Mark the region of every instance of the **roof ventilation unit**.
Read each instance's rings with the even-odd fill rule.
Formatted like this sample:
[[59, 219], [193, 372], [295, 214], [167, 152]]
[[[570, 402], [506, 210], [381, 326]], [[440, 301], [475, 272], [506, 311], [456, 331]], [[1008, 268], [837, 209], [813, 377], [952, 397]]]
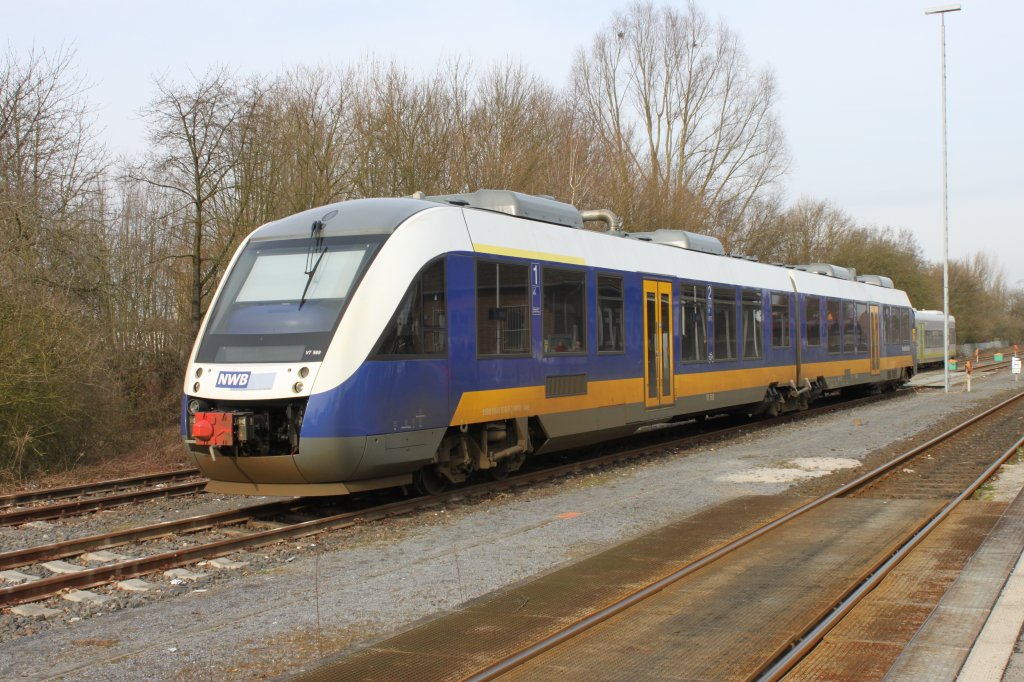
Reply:
[[855, 281], [856, 275], [856, 270], [852, 268], [843, 267], [830, 264], [820, 263], [814, 263], [810, 264], [795, 266], [799, 269], [805, 270], [809, 272], [821, 274], [850, 281]]
[[695, 251], [717, 255], [726, 255], [721, 242], [716, 238], [707, 235], [703, 235], [681, 230], [659, 229], [650, 232], [630, 233], [626, 235], [630, 238]]
[[886, 276], [867, 274], [869, 275], [860, 275], [856, 276], [856, 281], [891, 289], [895, 288], [892, 279]]
[[575, 228], [583, 229], [583, 220], [579, 211], [573, 206], [556, 200], [550, 197], [531, 195], [505, 190], [480, 189], [473, 193], [427, 196], [421, 198], [429, 201], [498, 212], [518, 217]]

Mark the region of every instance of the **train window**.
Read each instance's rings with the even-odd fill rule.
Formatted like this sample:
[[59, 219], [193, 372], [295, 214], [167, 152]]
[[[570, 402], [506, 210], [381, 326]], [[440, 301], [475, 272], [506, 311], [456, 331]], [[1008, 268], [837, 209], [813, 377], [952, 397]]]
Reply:
[[842, 302], [842, 353], [851, 353], [856, 351], [857, 345], [858, 329], [856, 321], [856, 310], [854, 301], [843, 301]]
[[826, 325], [827, 351], [830, 353], [839, 353], [841, 350], [841, 302], [836, 299], [828, 298], [826, 301]]
[[682, 305], [682, 322], [681, 326], [682, 342], [682, 362], [688, 362], [704, 361], [707, 357], [707, 285], [683, 284], [681, 297]]
[[910, 312], [910, 308], [902, 308], [899, 310], [900, 316], [900, 343], [906, 345], [910, 343], [911, 334], [910, 331], [911, 325]]
[[772, 328], [772, 344], [774, 348], [788, 348], [790, 344], [790, 295], [783, 293], [771, 293], [771, 300]]
[[856, 303], [857, 344], [857, 352], [867, 352], [868, 348], [870, 335], [867, 304], [865, 303]]
[[414, 280], [384, 332], [376, 350], [376, 356], [403, 355], [442, 355], [447, 353], [447, 336], [445, 296], [445, 260], [439, 260], [429, 266]]
[[478, 355], [530, 354], [530, 342], [529, 283], [527, 266], [483, 261], [477, 261], [477, 337]]
[[807, 296], [804, 302], [805, 310], [806, 332], [806, 345], [809, 347], [820, 347], [821, 343], [821, 301], [819, 297], [813, 296]]
[[[924, 345], [926, 349], [939, 349], [940, 352], [943, 346], [944, 329], [924, 329]], [[952, 336], [950, 337], [951, 343], [953, 342]]]
[[762, 320], [763, 316], [762, 301], [762, 291], [753, 289], [742, 289], [741, 294], [741, 316], [743, 336], [743, 359], [757, 359], [763, 357], [763, 341]]
[[585, 273], [581, 271], [563, 270], [546, 267], [543, 272], [543, 327], [544, 349], [545, 353], [577, 353], [586, 351], [585, 280]]
[[715, 360], [736, 360], [736, 294], [735, 289], [727, 287], [713, 287], [714, 352]]
[[893, 343], [894, 339], [893, 338], [891, 324], [891, 307], [885, 304], [882, 308], [882, 330], [884, 335], [884, 339], [883, 343]]
[[599, 352], [624, 352], [623, 282], [622, 278], [599, 275], [597, 279], [597, 311], [598, 315], [597, 332], [597, 346]]

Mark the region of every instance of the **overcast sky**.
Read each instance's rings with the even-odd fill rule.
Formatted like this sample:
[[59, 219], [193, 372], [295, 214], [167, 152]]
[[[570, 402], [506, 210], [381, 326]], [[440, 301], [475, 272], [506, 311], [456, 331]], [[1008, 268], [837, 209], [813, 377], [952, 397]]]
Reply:
[[[240, 75], [277, 73], [294, 64], [345, 65], [372, 54], [430, 72], [442, 57], [460, 55], [480, 67], [511, 56], [556, 87], [565, 85], [576, 49], [586, 46], [628, 0], [531, 0], [491, 3], [469, 0], [435, 2], [311, 0], [225, 2], [185, 0], [161, 2], [78, 0], [0, 0], [0, 15], [9, 47], [21, 55], [33, 47], [55, 52], [62, 44], [76, 51], [75, 65], [95, 86], [89, 91], [107, 145], [116, 153], [137, 154], [144, 146], [144, 131], [137, 112], [153, 96], [153, 76], [164, 75], [183, 81], [216, 65], [227, 65]], [[923, 13], [937, 1], [853, 0], [841, 3], [824, 0], [704, 0], [697, 5], [737, 33], [752, 63], [774, 70], [781, 92], [778, 111], [794, 162], [785, 184], [790, 202], [804, 196], [833, 202], [863, 224], [912, 229], [929, 260], [942, 259], [940, 40], [940, 18]], [[964, 0], [961, 12], [946, 15], [950, 258], [981, 249], [995, 256], [1012, 282], [1024, 282], [1024, 210], [1021, 188], [1024, 183], [1024, 53], [1019, 34], [1024, 22], [1024, 3], [1017, 0]]]

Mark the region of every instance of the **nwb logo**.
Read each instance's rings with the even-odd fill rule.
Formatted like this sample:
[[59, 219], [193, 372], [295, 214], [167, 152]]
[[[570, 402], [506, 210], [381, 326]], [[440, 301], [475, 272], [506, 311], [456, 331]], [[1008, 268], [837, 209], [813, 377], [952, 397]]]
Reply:
[[251, 372], [220, 372], [217, 379], [216, 386], [224, 388], [244, 388], [248, 386], [250, 378]]

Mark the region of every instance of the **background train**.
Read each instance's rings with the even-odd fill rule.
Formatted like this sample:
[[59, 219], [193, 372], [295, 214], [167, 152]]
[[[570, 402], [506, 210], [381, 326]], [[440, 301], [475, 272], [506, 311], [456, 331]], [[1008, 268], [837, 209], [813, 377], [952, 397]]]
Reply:
[[955, 318], [950, 314], [949, 319], [949, 346], [944, 354], [943, 350], [944, 340], [943, 317], [943, 311], [915, 310], [915, 322], [916, 350], [918, 366], [923, 367], [936, 364], [941, 365], [945, 358], [955, 358], [957, 349], [955, 329]]
[[[626, 234], [611, 211], [582, 211], [554, 199], [482, 189], [472, 194], [348, 201], [300, 213], [258, 228], [239, 247], [217, 292], [195, 343], [185, 379], [181, 428], [190, 457], [210, 480], [209, 491], [281, 495], [332, 495], [411, 484], [429, 493], [483, 470], [499, 477], [519, 467], [525, 458], [630, 434], [640, 426], [732, 411], [763, 415], [800, 408], [828, 392], [899, 385], [914, 373], [913, 312], [907, 296], [883, 276], [861, 276], [830, 264], [784, 267], [728, 256], [714, 238], [671, 230]], [[607, 230], [583, 230], [584, 220], [602, 220]]]

